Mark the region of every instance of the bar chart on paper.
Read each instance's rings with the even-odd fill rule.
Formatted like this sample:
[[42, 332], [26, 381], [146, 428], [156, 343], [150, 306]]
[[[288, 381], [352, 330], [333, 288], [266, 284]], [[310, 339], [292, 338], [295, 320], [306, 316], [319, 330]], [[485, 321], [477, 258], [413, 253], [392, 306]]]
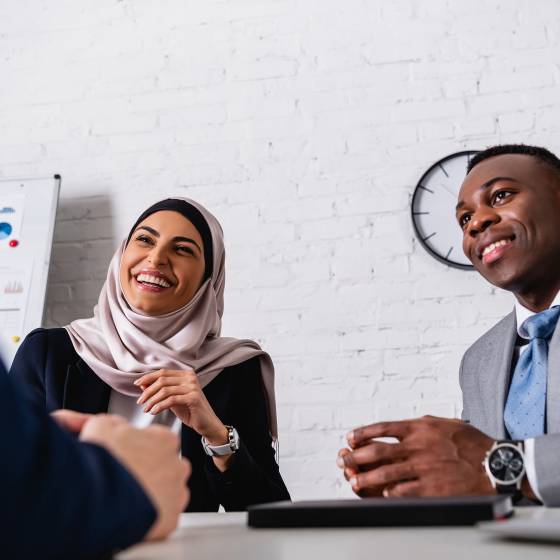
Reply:
[[0, 354], [8, 368], [22, 340], [29, 331], [41, 325], [44, 307], [55, 218], [60, 186], [60, 176], [38, 179], [26, 179], [0, 180]]

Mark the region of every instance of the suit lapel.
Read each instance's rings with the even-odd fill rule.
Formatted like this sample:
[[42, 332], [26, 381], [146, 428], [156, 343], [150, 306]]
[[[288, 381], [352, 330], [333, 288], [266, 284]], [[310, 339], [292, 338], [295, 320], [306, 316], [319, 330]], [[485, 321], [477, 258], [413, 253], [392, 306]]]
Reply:
[[95, 374], [80, 358], [76, 363], [68, 366], [64, 388], [63, 401], [63, 408], [74, 410], [87, 413], [100, 413], [108, 411], [110, 392], [110, 387]]
[[481, 358], [485, 361], [482, 365], [481, 390], [480, 394], [484, 396], [483, 406], [488, 424], [488, 434], [498, 438], [505, 438], [505, 430], [503, 416], [508, 389], [514, 348], [517, 334], [515, 312], [512, 312], [503, 319], [489, 334], [486, 341], [487, 345], [483, 356]]
[[548, 366], [547, 389], [547, 433], [557, 433], [560, 429], [560, 320], [556, 327], [552, 337], [549, 343]]

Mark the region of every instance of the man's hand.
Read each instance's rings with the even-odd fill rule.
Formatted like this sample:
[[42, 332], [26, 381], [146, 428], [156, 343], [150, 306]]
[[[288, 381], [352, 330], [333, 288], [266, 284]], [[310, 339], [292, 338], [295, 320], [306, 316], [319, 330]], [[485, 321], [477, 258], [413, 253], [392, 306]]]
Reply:
[[[426, 416], [413, 420], [378, 423], [352, 430], [347, 437], [350, 448], [341, 450], [336, 464], [342, 468], [355, 493], [361, 496], [444, 496], [495, 493], [482, 464], [485, 454], [492, 446], [493, 440], [475, 428], [460, 420]], [[384, 437], [397, 438], [398, 443], [387, 443], [373, 440]]]
[[103, 446], [121, 462], [136, 478], [151, 500], [158, 513], [156, 521], [146, 536], [146, 540], [155, 540], [165, 538], [177, 527], [178, 519], [188, 502], [189, 495], [186, 483], [191, 470], [188, 462], [179, 456], [179, 438], [163, 426], [153, 426], [143, 429], [132, 428], [122, 417], [110, 415], [94, 415], [81, 427], [80, 440]]

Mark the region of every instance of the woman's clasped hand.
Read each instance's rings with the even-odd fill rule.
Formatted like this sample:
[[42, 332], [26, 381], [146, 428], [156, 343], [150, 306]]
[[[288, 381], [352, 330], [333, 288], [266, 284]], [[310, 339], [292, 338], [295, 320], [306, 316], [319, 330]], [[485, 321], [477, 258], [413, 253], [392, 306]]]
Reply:
[[228, 442], [227, 429], [217, 416], [205, 396], [195, 372], [191, 370], [169, 370], [163, 369], [144, 375], [133, 383], [143, 391], [136, 403], [142, 406], [144, 412], [154, 415], [169, 409], [185, 424], [207, 439], [210, 444], [219, 445]]

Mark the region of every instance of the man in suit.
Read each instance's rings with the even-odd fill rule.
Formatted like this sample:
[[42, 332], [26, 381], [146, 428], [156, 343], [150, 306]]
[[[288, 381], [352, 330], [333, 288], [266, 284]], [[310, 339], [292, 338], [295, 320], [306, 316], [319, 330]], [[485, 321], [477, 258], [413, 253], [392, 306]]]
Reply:
[[22, 403], [24, 397], [18, 386], [10, 379], [0, 360], [0, 477], [3, 482], [1, 524], [2, 532], [2, 552], [6, 557], [29, 558], [98, 558], [128, 546], [144, 538], [153, 540], [165, 537], [176, 527], [179, 514], [184, 510], [188, 497], [186, 487], [189, 466], [178, 454], [179, 439], [162, 426], [140, 430], [130, 427], [123, 419], [109, 415], [95, 416], [64, 411], [55, 413], [56, 422], [37, 409]]
[[[419, 496], [505, 493], [541, 502], [548, 506], [560, 506], [560, 329], [557, 325], [560, 312], [560, 160], [546, 149], [521, 145], [493, 146], [472, 158], [458, 197], [457, 221], [463, 232], [463, 250], [478, 272], [493, 285], [512, 292], [515, 297], [515, 309], [468, 349], [461, 362], [460, 379], [463, 395], [463, 420], [428, 417], [412, 420], [378, 423], [356, 429], [348, 435], [349, 448], [341, 450], [337, 462], [358, 495]], [[379, 437], [397, 437], [398, 443], [392, 444], [375, 441]]]

